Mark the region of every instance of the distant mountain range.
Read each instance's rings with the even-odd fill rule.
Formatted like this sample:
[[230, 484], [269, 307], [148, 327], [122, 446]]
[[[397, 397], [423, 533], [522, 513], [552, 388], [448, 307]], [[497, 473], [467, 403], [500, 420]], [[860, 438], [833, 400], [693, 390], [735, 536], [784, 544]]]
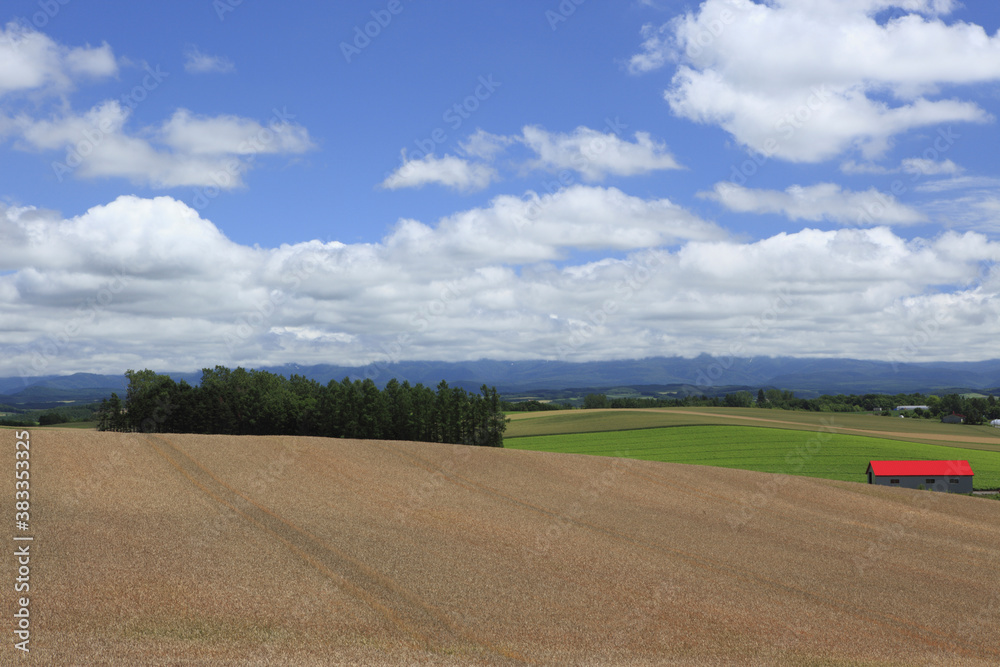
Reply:
[[[777, 357], [719, 358], [704, 355], [695, 358], [671, 357], [592, 362], [534, 361], [408, 362], [360, 367], [330, 365], [265, 367], [261, 369], [286, 376], [297, 374], [325, 384], [331, 380], [372, 378], [381, 387], [392, 377], [434, 387], [441, 381], [475, 391], [484, 383], [509, 396], [537, 390], [585, 389], [599, 391], [613, 388], [645, 385], [670, 386], [681, 394], [702, 393], [713, 395], [741, 388], [775, 388], [792, 391], [802, 398], [824, 394], [905, 393], [962, 393], [967, 392], [1000, 393], [1000, 359], [978, 362], [929, 362], [908, 364], [862, 360]], [[96, 402], [116, 391], [122, 396], [127, 384], [124, 375], [102, 375], [79, 373], [74, 375], [0, 378], [0, 404], [19, 409], [47, 409], [65, 404]], [[200, 372], [167, 373], [176, 380], [197, 384], [202, 376]]]

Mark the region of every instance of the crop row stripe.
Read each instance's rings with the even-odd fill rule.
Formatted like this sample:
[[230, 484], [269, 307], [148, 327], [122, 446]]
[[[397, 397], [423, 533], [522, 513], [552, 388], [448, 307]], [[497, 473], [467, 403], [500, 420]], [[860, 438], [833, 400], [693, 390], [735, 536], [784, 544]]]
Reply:
[[[473, 636], [470, 632], [455, 628], [444, 614], [386, 576], [357, 559], [326, 543], [320, 538], [275, 513], [224, 482], [176, 445], [159, 436], [151, 436], [178, 455], [185, 458], [204, 475], [231, 494], [236, 496], [279, 524], [299, 534], [304, 545], [296, 545], [260, 517], [254, 518], [250, 509], [241, 511], [199, 482], [180, 465], [168, 457], [154, 445], [158, 452], [200, 488], [217, 500], [275, 536], [326, 575], [342, 583], [343, 587], [394, 623], [398, 628], [417, 642], [414, 647], [434, 651], [439, 640], [428, 630], [421, 631], [416, 628], [427, 622], [412, 618], [404, 620], [390, 602], [383, 603], [372, 593], [326, 565], [319, 559], [323, 556], [334, 557], [342, 568], [355, 570], [354, 576], [378, 592], [389, 591], [405, 599], [411, 607], [409, 617], [427, 615], [443, 628], [447, 633], [462, 638], [487, 650], [522, 663], [533, 662], [513, 651], [494, 646]], [[319, 553], [319, 557], [308, 554], [306, 549]]]

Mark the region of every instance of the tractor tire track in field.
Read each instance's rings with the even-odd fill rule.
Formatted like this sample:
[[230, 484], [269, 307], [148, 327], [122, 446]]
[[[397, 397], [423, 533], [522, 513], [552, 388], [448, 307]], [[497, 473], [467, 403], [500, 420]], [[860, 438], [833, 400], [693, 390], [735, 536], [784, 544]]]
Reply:
[[398, 629], [411, 647], [434, 653], [464, 651], [474, 655], [491, 654], [524, 664], [533, 662], [515, 653], [489, 644], [472, 636], [470, 632], [458, 629], [445, 615], [410, 592], [391, 579], [247, 497], [215, 476], [179, 447], [164, 437], [147, 434], [149, 445], [191, 483], [218, 503], [228, 508], [242, 518], [275, 537], [311, 566], [332, 580], [343, 591], [366, 604]]
[[[865, 623], [874, 624], [906, 636], [931, 648], [946, 649], [970, 657], [977, 657], [975, 649], [937, 629], [910, 621], [894, 614], [877, 613], [839, 600], [835, 597], [820, 595], [811, 591], [733, 566], [716, 559], [672, 546], [656, 543], [550, 509], [519, 499], [451, 470], [446, 470], [433, 462], [412, 452], [387, 444], [379, 444], [382, 449], [392, 452], [433, 474], [441, 474], [452, 483], [465, 489], [473, 488], [479, 492], [502, 500], [521, 508], [570, 523], [582, 529], [612, 538], [619, 543], [627, 543], [658, 555], [677, 558], [716, 574], [723, 574], [739, 581], [761, 587], [769, 587], [780, 593], [789, 594], [847, 615]], [[652, 478], [630, 468], [631, 459], [621, 459], [625, 473], [652, 482]], [[685, 493], [706, 498], [709, 496], [686, 488]], [[992, 653], [1000, 661], [1000, 648]], [[715, 502], [721, 497], [711, 494]]]

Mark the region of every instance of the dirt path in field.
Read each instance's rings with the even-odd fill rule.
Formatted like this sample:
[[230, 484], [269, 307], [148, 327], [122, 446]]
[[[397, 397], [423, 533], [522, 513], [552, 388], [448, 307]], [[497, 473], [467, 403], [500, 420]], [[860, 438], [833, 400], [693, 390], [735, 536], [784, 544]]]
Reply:
[[[31, 571], [38, 588], [32, 651], [40, 664], [149, 665], [197, 664], [326, 665], [332, 664], [549, 665], [607, 664], [750, 665], [837, 663], [996, 665], [1000, 660], [994, 629], [1000, 624], [1000, 533], [994, 501], [753, 472], [611, 458], [420, 443], [280, 437], [158, 436], [38, 430], [31, 457], [37, 550]], [[13, 480], [0, 478], [0, 494], [13, 494]], [[11, 587], [6, 585], [0, 603], [12, 607]], [[9, 558], [0, 573], [12, 582]]]

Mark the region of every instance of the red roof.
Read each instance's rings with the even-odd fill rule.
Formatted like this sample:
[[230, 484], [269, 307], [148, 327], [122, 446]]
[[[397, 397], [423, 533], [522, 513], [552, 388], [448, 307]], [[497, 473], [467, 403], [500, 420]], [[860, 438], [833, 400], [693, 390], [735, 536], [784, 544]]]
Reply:
[[974, 474], [968, 461], [962, 460], [955, 461], [870, 461], [870, 467], [876, 476], [947, 476], [951, 475], [960, 476], [973, 476]]

